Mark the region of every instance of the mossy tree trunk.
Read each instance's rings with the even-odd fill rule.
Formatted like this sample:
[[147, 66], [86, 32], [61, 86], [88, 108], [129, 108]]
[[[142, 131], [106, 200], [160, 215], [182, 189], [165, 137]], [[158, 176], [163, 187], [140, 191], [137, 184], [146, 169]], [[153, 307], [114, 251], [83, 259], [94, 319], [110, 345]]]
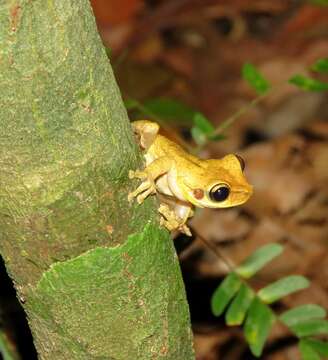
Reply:
[[18, 296], [26, 312], [40, 359], [172, 359], [187, 360], [193, 358], [188, 310], [182, 280], [172, 242], [166, 231], [158, 228], [154, 200], [148, 200], [141, 206], [127, 203], [127, 194], [136, 184], [127, 179], [128, 170], [140, 167], [140, 156], [134, 143], [128, 119], [108, 61], [97, 32], [88, 0], [0, 0], [0, 249], [8, 271], [15, 284]]

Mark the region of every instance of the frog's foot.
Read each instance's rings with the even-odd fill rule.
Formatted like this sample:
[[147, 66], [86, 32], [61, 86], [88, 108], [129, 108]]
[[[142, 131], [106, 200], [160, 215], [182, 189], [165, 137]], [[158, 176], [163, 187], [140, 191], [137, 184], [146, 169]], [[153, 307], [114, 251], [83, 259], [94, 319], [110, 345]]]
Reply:
[[136, 190], [128, 194], [128, 201], [132, 201], [136, 196], [137, 201], [140, 205], [150, 194], [152, 194], [156, 193], [156, 187], [154, 181], [147, 179], [148, 176], [146, 172], [137, 170], [138, 171], [134, 171], [130, 170], [129, 173], [129, 177], [130, 179], [134, 178], [138, 178], [144, 180], [139, 186]]
[[161, 204], [159, 208], [158, 209], [159, 212], [162, 216], [160, 220], [160, 224], [165, 227], [170, 231], [177, 230], [189, 236], [192, 236], [191, 232], [189, 228], [181, 218], [177, 216], [175, 212], [169, 208], [169, 206], [165, 204]]

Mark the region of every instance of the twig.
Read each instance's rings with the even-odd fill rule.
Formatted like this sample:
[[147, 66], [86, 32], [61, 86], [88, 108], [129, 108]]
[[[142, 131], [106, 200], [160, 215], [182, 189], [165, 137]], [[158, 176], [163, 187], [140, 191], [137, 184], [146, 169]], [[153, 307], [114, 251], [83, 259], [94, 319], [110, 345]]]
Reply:
[[230, 273], [231, 272], [234, 270], [234, 267], [231, 261], [226, 256], [222, 254], [222, 252], [203, 236], [198, 232], [195, 229], [194, 231], [197, 236], [205, 245], [208, 248], [226, 265]]

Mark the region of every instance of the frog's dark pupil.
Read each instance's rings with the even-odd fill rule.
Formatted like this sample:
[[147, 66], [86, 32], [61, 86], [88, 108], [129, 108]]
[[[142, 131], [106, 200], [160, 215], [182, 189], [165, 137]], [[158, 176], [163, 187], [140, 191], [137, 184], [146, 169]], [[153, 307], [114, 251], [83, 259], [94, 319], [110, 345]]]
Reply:
[[222, 185], [214, 190], [210, 191], [210, 196], [213, 201], [215, 201], [220, 202], [225, 200], [228, 198], [230, 191], [230, 189], [226, 186]]

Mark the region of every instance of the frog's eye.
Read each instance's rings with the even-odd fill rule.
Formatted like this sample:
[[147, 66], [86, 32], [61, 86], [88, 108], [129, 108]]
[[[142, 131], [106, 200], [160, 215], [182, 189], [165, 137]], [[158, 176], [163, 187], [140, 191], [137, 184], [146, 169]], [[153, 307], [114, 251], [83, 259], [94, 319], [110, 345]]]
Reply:
[[236, 154], [235, 155], [239, 162], [242, 170], [243, 172], [245, 168], [245, 163], [244, 159], [240, 156]]
[[230, 188], [225, 184], [220, 184], [216, 185], [210, 190], [209, 195], [212, 201], [221, 202], [227, 199], [230, 193]]

